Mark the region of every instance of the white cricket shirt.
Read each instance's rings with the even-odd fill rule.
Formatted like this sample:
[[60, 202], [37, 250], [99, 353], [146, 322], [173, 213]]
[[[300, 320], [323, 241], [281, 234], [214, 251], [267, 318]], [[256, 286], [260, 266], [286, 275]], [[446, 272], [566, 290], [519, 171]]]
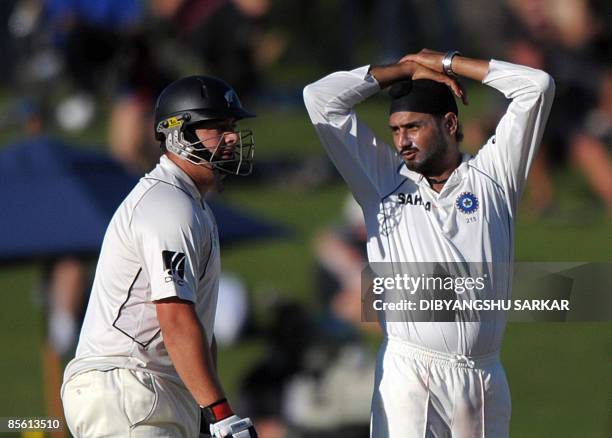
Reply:
[[220, 252], [217, 228], [213, 215], [192, 180], [166, 156], [162, 156], [156, 168], [144, 176], [121, 204], [111, 220], [105, 235], [96, 271], [94, 282], [75, 357], [67, 366], [64, 376], [64, 383], [73, 375], [92, 369], [105, 370], [116, 368], [139, 369], [171, 379], [183, 385], [165, 348], [153, 301], [170, 297], [178, 297], [192, 302], [210, 343], [212, 339], [220, 271]]
[[[541, 138], [554, 96], [554, 82], [546, 72], [493, 59], [483, 83], [500, 91], [511, 101], [494, 134], [473, 158], [464, 154], [462, 162], [449, 178], [440, 193], [435, 192], [422, 175], [409, 170], [391, 148], [375, 136], [369, 128], [358, 119], [353, 107], [379, 91], [381, 87], [368, 72], [369, 65], [347, 72], [336, 72], [304, 88], [304, 100], [312, 122], [326, 150], [363, 210], [367, 229], [367, 249], [369, 262], [493, 262], [491, 276], [497, 286], [497, 298], [509, 298], [511, 287], [511, 264], [513, 257], [514, 224], [519, 200], [527, 178], [528, 172]], [[477, 356], [499, 351], [505, 325], [505, 314], [500, 312], [493, 322], [381, 322], [386, 336], [406, 341], [443, 353]]]

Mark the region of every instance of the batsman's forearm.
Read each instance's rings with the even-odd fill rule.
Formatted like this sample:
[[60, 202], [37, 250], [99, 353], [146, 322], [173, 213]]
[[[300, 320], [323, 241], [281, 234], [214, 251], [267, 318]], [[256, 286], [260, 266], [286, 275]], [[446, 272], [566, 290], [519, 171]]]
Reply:
[[452, 71], [459, 76], [482, 82], [486, 76], [489, 70], [489, 65], [490, 61], [477, 59], [457, 55], [452, 58]]
[[185, 385], [199, 405], [205, 406], [225, 397], [216, 373], [212, 355], [203, 329], [195, 314], [181, 309], [180, 314], [169, 318], [160, 317], [160, 322], [164, 343], [176, 370]]
[[218, 370], [218, 362], [217, 357], [218, 359], [217, 350], [217, 345], [216, 338], [213, 333], [212, 341], [210, 349], [212, 357], [212, 359], [215, 371], [216, 373]]

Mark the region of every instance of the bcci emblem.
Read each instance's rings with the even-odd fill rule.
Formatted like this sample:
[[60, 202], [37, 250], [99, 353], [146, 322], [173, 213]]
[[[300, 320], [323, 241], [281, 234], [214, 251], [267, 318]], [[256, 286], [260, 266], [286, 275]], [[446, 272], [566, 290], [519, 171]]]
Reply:
[[457, 198], [456, 202], [456, 206], [462, 213], [467, 214], [471, 214], [475, 212], [478, 208], [479, 204], [478, 199], [475, 195], [469, 192], [464, 192]]

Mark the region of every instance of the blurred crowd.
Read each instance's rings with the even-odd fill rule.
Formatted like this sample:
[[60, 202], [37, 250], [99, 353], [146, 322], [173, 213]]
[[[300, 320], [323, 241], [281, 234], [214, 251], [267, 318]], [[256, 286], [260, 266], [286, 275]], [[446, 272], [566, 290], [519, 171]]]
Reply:
[[243, 97], [254, 93], [258, 85], [258, 69], [255, 64], [254, 48], [258, 40], [259, 21], [269, 8], [269, 1], [189, 0], [102, 0], [93, 2], [82, 0], [10, 0], [3, 3], [5, 21], [0, 43], [11, 62], [6, 63], [2, 73], [4, 81], [22, 99], [19, 106], [26, 117], [37, 111], [47, 123], [66, 131], [83, 131], [95, 125], [102, 118], [107, 131], [106, 140], [112, 153], [127, 166], [138, 171], [148, 170], [157, 158], [151, 128], [151, 116], [154, 100], [164, 86], [180, 76], [205, 72], [225, 78]]
[[[535, 160], [528, 187], [527, 210], [537, 216], [557, 213], [557, 168], [567, 165], [582, 172], [597, 202], [612, 216], [612, 6], [608, 0], [474, 0], [466, 3], [454, 0], [149, 0], [5, 0], [0, 3], [0, 44], [5, 60], [0, 71], [5, 99], [0, 114], [0, 126], [19, 129], [27, 136], [102, 131], [110, 152], [129, 169], [141, 173], [151, 168], [159, 156], [151, 130], [154, 99], [167, 83], [186, 74], [209, 74], [225, 78], [249, 104], [301, 106], [300, 93], [304, 84], [287, 80], [277, 85], [269, 79], [302, 68], [314, 75], [364, 64], [394, 62], [405, 54], [426, 47], [437, 50], [458, 49], [475, 57], [492, 57], [544, 69], [555, 78], [557, 94], [541, 149]], [[237, 275], [225, 274], [221, 286], [216, 331], [220, 344], [228, 346], [250, 335], [266, 340], [265, 355], [240, 379], [241, 408], [254, 418], [263, 438], [286, 437], [367, 436], [374, 358], [364, 342], [364, 333], [378, 329], [360, 322], [360, 274], [365, 258], [365, 234], [361, 212], [355, 201], [347, 199], [340, 225], [321, 230], [313, 242], [315, 299], [314, 310], [280, 296], [269, 304], [267, 324], [254, 325], [247, 287]], [[69, 256], [47, 262], [43, 282], [50, 345], [62, 356], [72, 355], [91, 275], [89, 263]], [[255, 182], [276, 184], [280, 176], [302, 188], [312, 189], [336, 177], [324, 157], [310, 161], [262, 161]], [[467, 148], [477, 148], [492, 132], [505, 104], [500, 99], [479, 120], [466, 122]]]
[[556, 96], [540, 151], [536, 158], [531, 172], [529, 184], [529, 200], [531, 209], [537, 213], [555, 213], [556, 208], [555, 187], [551, 169], [561, 163], [567, 163], [583, 173], [591, 188], [612, 217], [612, 161], [610, 155], [612, 135], [612, 8], [609, 2], [567, 1], [550, 2], [539, 0], [512, 0], [507, 3], [510, 13], [508, 17], [508, 37], [506, 55], [509, 61], [545, 70], [553, 76], [556, 82]]
[[[283, 77], [302, 66], [313, 75], [363, 64], [393, 62], [405, 54], [426, 47], [442, 51], [456, 47], [475, 57], [495, 57], [547, 70], [556, 79], [557, 95], [543, 145], [534, 165], [529, 192], [530, 211], [535, 215], [554, 214], [556, 206], [554, 170], [565, 163], [581, 171], [601, 204], [612, 216], [612, 168], [609, 145], [612, 135], [612, 75], [611, 71], [612, 7], [604, 0], [509, 0], [460, 2], [455, 0], [293, 0], [289, 1], [255, 0], [6, 0], [1, 3], [0, 45], [7, 60], [0, 71], [0, 77], [13, 104], [0, 115], [0, 125], [16, 124], [38, 113], [45, 129], [73, 132], [103, 129], [110, 152], [127, 166], [139, 172], [150, 168], [158, 157], [151, 131], [151, 112], [156, 95], [169, 82], [186, 74], [205, 73], [225, 78], [247, 103], [301, 106], [300, 91], [304, 84], [289, 79], [276, 84], [269, 79]], [[501, 105], [467, 127], [468, 148], [477, 148], [503, 109]]]

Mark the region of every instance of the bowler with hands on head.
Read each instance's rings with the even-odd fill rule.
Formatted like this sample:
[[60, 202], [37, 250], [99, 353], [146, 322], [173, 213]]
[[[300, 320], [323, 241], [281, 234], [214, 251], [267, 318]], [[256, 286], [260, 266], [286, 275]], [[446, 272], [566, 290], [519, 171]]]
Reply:
[[[323, 145], [362, 208], [367, 230], [368, 262], [403, 263], [447, 263], [484, 265], [493, 280], [489, 299], [510, 299], [511, 293], [514, 229], [519, 201], [548, 117], [554, 94], [554, 81], [543, 71], [501, 61], [472, 59], [453, 51], [441, 53], [425, 49], [418, 53], [407, 55], [394, 65], [366, 66], [350, 71], [335, 72], [304, 88], [304, 99], [310, 118]], [[378, 357], [371, 411], [371, 438], [451, 437], [456, 438], [508, 438], [511, 406], [508, 384], [499, 356], [507, 316], [503, 311], [495, 311], [489, 321], [469, 320], [458, 312], [453, 321], [388, 321], [385, 313], [379, 314], [384, 338]], [[457, 75], [478, 81], [503, 93], [511, 102], [493, 134], [474, 157], [460, 152], [461, 131], [458, 117], [459, 111], [453, 95], [467, 103], [466, 94], [457, 80]], [[389, 119], [393, 148], [388, 146], [359, 119], [353, 107], [390, 85]]]

